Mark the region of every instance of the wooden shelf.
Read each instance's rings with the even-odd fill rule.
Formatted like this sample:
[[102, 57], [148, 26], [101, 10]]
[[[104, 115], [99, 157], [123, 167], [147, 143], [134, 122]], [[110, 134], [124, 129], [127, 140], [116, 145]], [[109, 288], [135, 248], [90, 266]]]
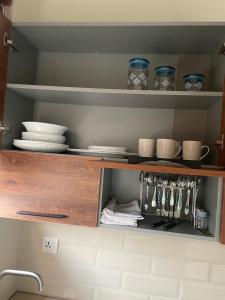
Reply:
[[[52, 165], [57, 164], [57, 161], [66, 160], [71, 163], [80, 161], [85, 167], [97, 168], [122, 169], [127, 170], [151, 172], [160, 173], [166, 173], [186, 175], [201, 176], [225, 177], [225, 169], [194, 169], [186, 167], [176, 167], [160, 165], [134, 164], [128, 164], [127, 160], [121, 161], [109, 160], [105, 160], [100, 157], [88, 156], [84, 156], [64, 153], [64, 154], [49, 153], [35, 152], [16, 150], [0, 150], [1, 159], [2, 158], [8, 159], [9, 156], [11, 160], [14, 155], [16, 159], [20, 158], [22, 164], [24, 159], [31, 158], [39, 159], [39, 164], [44, 159], [48, 158], [49, 163], [48, 168]], [[52, 161], [49, 159], [52, 158]]]
[[33, 45], [39, 51], [57, 52], [110, 53], [144, 53], [173, 54], [210, 54], [218, 51], [220, 44], [225, 34], [225, 28], [224, 24], [220, 24], [212, 26], [211, 24], [196, 25], [190, 24], [182, 24], [142, 23], [128, 23], [58, 23], [22, 23], [18, 22], [13, 24], [17, 31], [23, 34]]
[[210, 92], [206, 91], [198, 92], [193, 91], [189, 92], [185, 91], [166, 91], [144, 90], [109, 89], [76, 87], [45, 86], [41, 85], [11, 84], [7, 85], [8, 90], [35, 101], [61, 103], [70, 103], [80, 105], [109, 106], [125, 107], [148, 108], [186, 109], [208, 109], [214, 104], [222, 98], [223, 94], [222, 92]]
[[138, 226], [136, 227], [129, 226], [113, 225], [109, 225], [101, 224], [100, 222], [99, 226], [105, 228], [117, 229], [138, 231], [146, 233], [152, 232], [156, 232], [159, 234], [167, 234], [181, 236], [181, 235], [186, 236], [188, 236], [186, 235], [198, 237], [198, 239], [209, 240], [214, 241], [217, 239], [211, 234], [204, 234], [197, 230], [197, 229], [193, 228], [193, 224], [191, 220], [185, 220], [180, 224], [166, 231], [163, 231], [161, 227], [153, 228], [151, 227], [151, 223], [158, 221], [163, 219], [163, 217], [144, 215], [144, 220], [138, 222]]
[[89, 162], [89, 165], [94, 167], [113, 169], [120, 169], [137, 171], [141, 171], [157, 173], [161, 173], [178, 174], [182, 175], [199, 176], [225, 177], [225, 168], [224, 170], [210, 169], [194, 169], [186, 167], [176, 167], [160, 165], [156, 166], [157, 165], [139, 164], [128, 164], [127, 162], [104, 160], [93, 160]]

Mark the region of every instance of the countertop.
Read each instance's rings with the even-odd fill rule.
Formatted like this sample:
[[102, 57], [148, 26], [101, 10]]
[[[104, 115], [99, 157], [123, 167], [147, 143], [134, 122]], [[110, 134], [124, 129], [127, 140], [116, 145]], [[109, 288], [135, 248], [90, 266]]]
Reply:
[[10, 300], [61, 300], [58, 298], [47, 297], [43, 296], [30, 294], [18, 292], [19, 293], [15, 293], [17, 294], [13, 296]]

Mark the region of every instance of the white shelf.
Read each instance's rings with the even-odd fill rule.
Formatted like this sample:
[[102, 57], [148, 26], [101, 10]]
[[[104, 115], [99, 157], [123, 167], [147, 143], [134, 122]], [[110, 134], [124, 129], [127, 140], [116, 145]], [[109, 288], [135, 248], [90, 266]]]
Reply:
[[168, 91], [139, 90], [113, 89], [85, 88], [75, 87], [44, 86], [38, 85], [13, 84], [8, 84], [7, 89], [29, 99], [34, 101], [60, 103], [68, 103], [80, 105], [109, 106], [126, 107], [147, 108], [196, 109], [208, 109], [214, 104], [222, 98], [223, 94], [222, 92], [204, 92]]
[[222, 40], [225, 35], [225, 24], [220, 24], [212, 26], [210, 24], [206, 25], [189, 25], [175, 24], [175, 25], [151, 23], [141, 24], [134, 23], [126, 24], [117, 23], [109, 24], [105, 23], [101, 24], [94, 23], [90, 24], [70, 23], [22, 23], [16, 22], [13, 26], [28, 39], [38, 51], [60, 52], [101, 53], [133, 53], [181, 54], [207, 54], [218, 53]]

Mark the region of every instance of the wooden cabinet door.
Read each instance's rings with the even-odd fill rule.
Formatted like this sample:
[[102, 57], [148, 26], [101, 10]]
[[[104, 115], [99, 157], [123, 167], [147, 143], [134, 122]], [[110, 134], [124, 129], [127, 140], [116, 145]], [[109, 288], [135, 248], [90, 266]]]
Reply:
[[5, 17], [0, 8], [0, 121], [3, 122], [4, 106], [5, 96], [5, 92], [7, 81], [8, 58], [9, 47], [8, 49], [8, 47], [4, 45], [5, 37], [8, 36], [9, 38], [10, 34], [11, 26], [11, 22]]
[[89, 159], [77, 156], [58, 154], [37, 153], [18, 151], [0, 151], [0, 217], [25, 220], [54, 222], [96, 227], [97, 223], [101, 170], [102, 169], [88, 166]]

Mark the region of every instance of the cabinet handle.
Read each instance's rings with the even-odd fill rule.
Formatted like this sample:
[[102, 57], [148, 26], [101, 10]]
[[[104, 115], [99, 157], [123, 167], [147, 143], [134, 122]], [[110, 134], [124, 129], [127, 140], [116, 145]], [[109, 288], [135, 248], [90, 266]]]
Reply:
[[20, 215], [26, 215], [31, 216], [51, 218], [62, 219], [68, 218], [68, 216], [66, 215], [60, 214], [56, 214], [42, 213], [38, 212], [24, 211], [17, 211], [16, 213]]

